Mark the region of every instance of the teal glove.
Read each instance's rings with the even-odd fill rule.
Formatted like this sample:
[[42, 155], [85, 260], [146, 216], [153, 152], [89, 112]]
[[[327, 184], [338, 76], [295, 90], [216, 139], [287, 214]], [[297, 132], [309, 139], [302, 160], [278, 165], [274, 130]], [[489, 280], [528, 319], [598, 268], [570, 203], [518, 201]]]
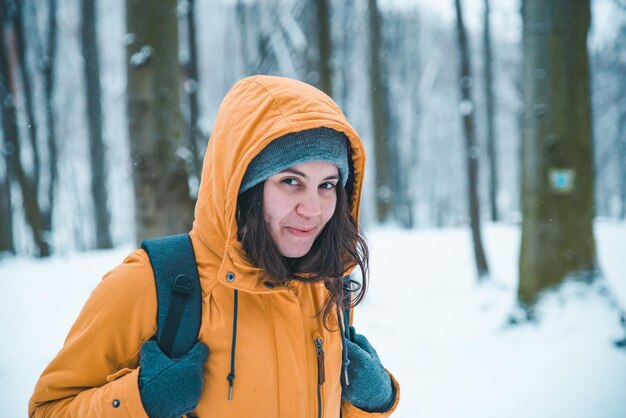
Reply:
[[209, 350], [205, 344], [197, 342], [188, 353], [178, 358], [172, 359], [166, 356], [157, 345], [156, 341], [151, 340], [143, 344], [140, 355], [139, 387], [142, 404], [146, 412], [150, 418], [178, 418], [194, 409], [200, 399], [203, 381], [203, 365], [208, 356]]
[[356, 333], [353, 327], [349, 327], [352, 341], [345, 339], [345, 347], [349, 361], [347, 370], [349, 385], [342, 381], [342, 398], [358, 408], [368, 412], [384, 412], [390, 409], [395, 400], [395, 389], [375, 350], [364, 336]]

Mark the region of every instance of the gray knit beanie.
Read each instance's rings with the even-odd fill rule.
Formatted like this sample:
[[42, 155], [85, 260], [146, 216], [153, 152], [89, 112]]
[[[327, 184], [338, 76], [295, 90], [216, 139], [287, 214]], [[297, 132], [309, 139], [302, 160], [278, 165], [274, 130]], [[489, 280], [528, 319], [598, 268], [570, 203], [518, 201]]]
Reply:
[[256, 156], [249, 165], [243, 179], [239, 192], [242, 193], [265, 180], [269, 177], [295, 165], [307, 162], [320, 161], [332, 163], [338, 167], [341, 182], [345, 186], [349, 174], [347, 137], [342, 133], [326, 127], [321, 127], [303, 131], [290, 133], [273, 141]]

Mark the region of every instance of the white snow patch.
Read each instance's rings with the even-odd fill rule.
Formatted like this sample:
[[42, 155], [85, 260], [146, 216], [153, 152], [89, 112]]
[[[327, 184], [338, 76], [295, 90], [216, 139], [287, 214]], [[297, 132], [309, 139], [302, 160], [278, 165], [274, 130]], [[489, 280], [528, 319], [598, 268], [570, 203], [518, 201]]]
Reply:
[[[487, 225], [484, 234], [493, 282], [477, 286], [468, 229], [406, 231], [392, 228], [380, 228], [368, 232], [371, 251], [371, 288], [365, 302], [355, 312], [356, 331], [367, 335], [384, 362], [401, 384], [401, 402], [394, 417], [459, 418], [561, 418], [623, 418], [626, 414], [626, 351], [615, 348], [612, 342], [624, 337], [626, 332], [619, 324], [619, 315], [626, 305], [626, 258], [622, 256], [626, 243], [626, 224], [602, 221], [595, 224], [600, 265], [605, 278], [590, 286], [579, 283], [566, 283], [559, 292], [547, 293], [538, 308], [539, 322], [511, 327], [506, 326], [508, 315], [514, 310], [520, 231], [516, 226]], [[105, 272], [121, 262], [131, 247], [116, 250], [78, 254], [41, 261], [19, 258], [0, 261], [0, 348], [0, 401], [2, 417], [25, 416], [28, 400], [38, 376], [63, 344], [63, 340], [86, 298]]]

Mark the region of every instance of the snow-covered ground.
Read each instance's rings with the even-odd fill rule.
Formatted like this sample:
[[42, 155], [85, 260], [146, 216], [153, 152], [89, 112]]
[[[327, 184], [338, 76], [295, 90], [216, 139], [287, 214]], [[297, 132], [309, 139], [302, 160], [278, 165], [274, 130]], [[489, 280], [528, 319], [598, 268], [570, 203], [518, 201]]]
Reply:
[[[546, 295], [538, 308], [539, 323], [508, 327], [506, 320], [514, 306], [519, 229], [511, 226], [488, 225], [484, 233], [494, 284], [476, 286], [468, 232], [464, 229], [405, 231], [394, 229], [376, 229], [368, 233], [372, 253], [371, 292], [355, 315], [356, 328], [369, 337], [385, 364], [401, 382], [402, 398], [395, 417], [458, 418], [626, 418], [626, 350], [614, 347], [613, 342], [625, 337], [626, 330], [620, 326], [619, 316], [626, 306], [626, 223], [596, 222], [596, 233], [600, 265], [606, 278], [590, 286], [574, 283], [563, 286], [560, 292]], [[89, 293], [105, 272], [120, 262], [132, 248], [70, 255], [43, 261], [19, 258], [0, 261], [0, 417], [25, 416], [28, 400], [38, 375], [62, 345], [64, 337]]]

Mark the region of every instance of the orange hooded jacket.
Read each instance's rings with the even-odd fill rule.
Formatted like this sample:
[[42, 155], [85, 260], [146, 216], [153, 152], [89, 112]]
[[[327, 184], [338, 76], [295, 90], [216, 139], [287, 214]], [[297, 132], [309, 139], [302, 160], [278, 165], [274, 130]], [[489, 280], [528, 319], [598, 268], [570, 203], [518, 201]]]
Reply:
[[[241, 244], [236, 238], [237, 227], [235, 215], [239, 186], [249, 163], [271, 141], [288, 133], [324, 126], [343, 132], [349, 138], [354, 172], [354, 190], [351, 202], [353, 214], [357, 220], [365, 163], [364, 149], [359, 137], [336, 104], [324, 93], [302, 82], [278, 77], [256, 76], [239, 81], [225, 97], [220, 107], [205, 158], [191, 238], [197, 261], [202, 289], [202, 324], [198, 338], [211, 349], [205, 365], [202, 395], [194, 414], [200, 417], [307, 417], [383, 417], [391, 414], [399, 402], [399, 387], [395, 379], [396, 399], [391, 409], [384, 413], [367, 413], [341, 399], [342, 340], [339, 331], [328, 331], [317, 314], [327, 292], [323, 284], [292, 283], [287, 286], [268, 287], [263, 271], [247, 262]], [[138, 365], [140, 348], [156, 331], [156, 294], [152, 269], [146, 253], [138, 249], [106, 275], [90, 296], [69, 333], [61, 350], [44, 371], [37, 383], [29, 404], [29, 417], [145, 417], [138, 389]], [[228, 400], [232, 339], [234, 288], [239, 290], [235, 377], [232, 400]], [[325, 379], [320, 391], [322, 411], [318, 410], [318, 365], [314, 340], [323, 340]], [[337, 318], [331, 316], [328, 323], [337, 325]]]

